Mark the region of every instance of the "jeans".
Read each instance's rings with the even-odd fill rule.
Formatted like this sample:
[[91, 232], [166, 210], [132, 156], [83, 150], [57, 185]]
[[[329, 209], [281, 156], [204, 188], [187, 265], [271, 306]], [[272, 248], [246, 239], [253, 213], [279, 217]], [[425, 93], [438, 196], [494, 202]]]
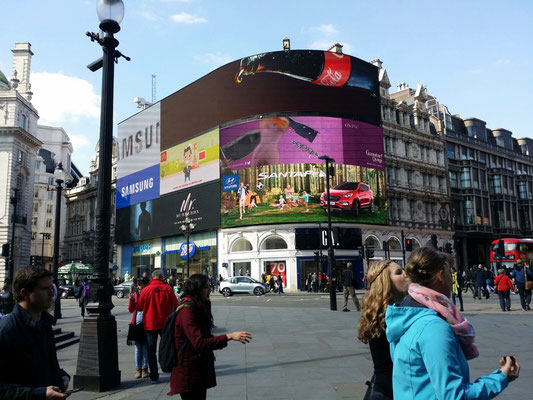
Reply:
[[482, 293], [486, 298], [489, 298], [489, 294], [487, 289], [485, 285], [483, 284], [480, 285], [476, 284], [475, 288], [474, 297], [482, 298], [481, 297]]
[[462, 310], [464, 309], [463, 305], [462, 292], [462, 288], [458, 288], [458, 292], [457, 296], [452, 290], [452, 301], [455, 306], [456, 304], [456, 298], [458, 298], [460, 303], [460, 310]]
[[510, 293], [510, 291], [504, 291], [498, 290], [498, 294], [499, 298], [500, 306], [503, 312], [504, 311], [509, 310], [511, 306]]
[[157, 346], [157, 339], [161, 334], [162, 330], [146, 330], [147, 343], [147, 347], [148, 359], [150, 378], [153, 382], [159, 379], [158, 367], [157, 354], [156, 356]]
[[206, 398], [207, 389], [203, 388], [205, 389], [200, 389], [193, 392], [181, 393], [180, 394], [182, 400], [205, 400]]
[[146, 340], [144, 341], [135, 341], [135, 357], [136, 367], [139, 368], [144, 367], [148, 367], [148, 345]]
[[532, 292], [531, 290], [525, 290], [525, 284], [520, 282], [516, 282], [516, 286], [517, 286], [520, 297], [521, 305], [524, 310], [526, 310], [527, 306], [529, 306], [531, 302]]

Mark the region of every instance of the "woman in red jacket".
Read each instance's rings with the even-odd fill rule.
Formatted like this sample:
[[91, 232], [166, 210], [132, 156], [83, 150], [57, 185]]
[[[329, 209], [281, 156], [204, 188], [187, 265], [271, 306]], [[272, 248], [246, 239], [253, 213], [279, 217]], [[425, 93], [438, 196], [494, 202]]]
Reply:
[[213, 317], [211, 312], [210, 291], [207, 275], [194, 274], [184, 284], [181, 303], [178, 308], [175, 327], [175, 343], [177, 351], [177, 362], [171, 373], [169, 395], [180, 394], [183, 400], [199, 400], [206, 399], [207, 389], [216, 386], [216, 382], [213, 350], [221, 349], [227, 346], [227, 341], [234, 340], [243, 343], [248, 343], [251, 338], [250, 332], [234, 332], [214, 337], [211, 332], [213, 325]]
[[514, 290], [512, 282], [509, 277], [505, 273], [505, 269], [498, 269], [498, 275], [494, 281], [495, 288], [497, 289], [501, 308], [503, 312], [507, 311], [511, 311], [510, 291]]
[[[148, 366], [148, 345], [146, 339], [142, 340], [135, 340], [135, 358], [136, 366], [134, 375], [136, 379], [145, 378], [149, 377]], [[128, 311], [133, 314], [130, 324], [142, 324], [143, 312], [136, 310], [136, 303], [138, 300], [140, 295], [140, 291], [146, 287], [148, 283], [148, 278], [139, 279], [138, 291], [137, 290], [129, 295]]]

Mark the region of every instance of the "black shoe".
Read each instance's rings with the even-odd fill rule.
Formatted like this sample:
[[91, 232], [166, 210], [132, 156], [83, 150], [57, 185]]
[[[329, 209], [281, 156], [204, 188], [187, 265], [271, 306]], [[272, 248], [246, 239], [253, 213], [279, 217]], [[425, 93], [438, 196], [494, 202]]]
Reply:
[[341, 311], [346, 312], [350, 312], [350, 310], [348, 309], [344, 309]]
[[460, 308], [460, 312], [463, 312], [464, 310], [464, 308]]
[[511, 308], [507, 308], [507, 311], [511, 311]]

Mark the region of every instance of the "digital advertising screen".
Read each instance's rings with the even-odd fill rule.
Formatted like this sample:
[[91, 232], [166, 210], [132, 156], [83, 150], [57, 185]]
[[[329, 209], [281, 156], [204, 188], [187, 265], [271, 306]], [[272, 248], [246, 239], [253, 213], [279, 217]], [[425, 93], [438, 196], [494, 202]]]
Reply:
[[318, 157], [326, 155], [334, 159], [336, 163], [382, 169], [384, 164], [382, 128], [377, 126], [358, 121], [339, 118], [310, 116], [308, 117], [283, 117], [267, 118], [248, 122], [221, 129], [220, 134], [220, 154], [222, 171], [226, 172], [253, 167], [267, 165], [310, 163], [323, 163]]
[[388, 224], [388, 217], [385, 180], [385, 176], [382, 170], [351, 165], [333, 164], [329, 200], [326, 194], [326, 176], [324, 164], [287, 164], [260, 166], [238, 170], [236, 174], [230, 174], [232, 186], [224, 185], [226, 176], [222, 176], [221, 205], [221, 224], [223, 228], [249, 225], [316, 222], [327, 222], [327, 207], [329, 201], [332, 222], [347, 222], [371, 224]]
[[216, 128], [205, 134], [192, 138], [187, 141], [174, 146], [161, 152], [160, 169], [160, 195], [219, 179], [219, 130]]
[[134, 205], [159, 197], [160, 192], [159, 185], [159, 172], [161, 131], [161, 103], [156, 103], [119, 124], [118, 129], [117, 147], [118, 153], [116, 195], [116, 205], [117, 209]]

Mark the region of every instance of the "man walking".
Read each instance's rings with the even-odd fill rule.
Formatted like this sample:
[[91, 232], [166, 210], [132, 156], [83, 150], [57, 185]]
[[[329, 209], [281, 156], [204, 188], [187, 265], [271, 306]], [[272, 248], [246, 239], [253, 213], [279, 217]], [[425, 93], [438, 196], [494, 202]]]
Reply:
[[45, 311], [52, 306], [53, 299], [52, 273], [42, 268], [26, 267], [18, 270], [13, 280], [13, 295], [17, 303], [11, 313], [0, 321], [0, 353], [2, 357], [0, 364], [0, 400], [37, 399], [62, 399], [68, 397], [68, 394], [60, 393], [68, 388], [70, 377], [67, 373], [59, 368], [52, 329], [54, 318]]
[[482, 299], [481, 298], [482, 293], [487, 300], [490, 296], [486, 287], [486, 274], [483, 268], [483, 264], [479, 264], [477, 269], [473, 270], [471, 273], [471, 277], [473, 280], [475, 285], [474, 298]]
[[352, 269], [352, 263], [348, 262], [345, 268], [342, 275], [342, 280], [344, 300], [343, 306], [342, 308], [343, 312], [347, 312], [351, 311], [347, 307], [348, 299], [351, 294], [353, 302], [358, 312], [361, 308], [357, 297], [355, 293], [354, 280]]
[[533, 279], [533, 274], [529, 268], [524, 264], [523, 260], [518, 260], [512, 272], [511, 277], [517, 288], [519, 293], [522, 309], [526, 311], [530, 310], [530, 304], [532, 296], [532, 290], [525, 290], [526, 276], [528, 281]]
[[158, 363], [156, 353], [158, 336], [160, 336], [166, 319], [171, 313], [173, 308], [179, 304], [172, 288], [163, 281], [162, 273], [160, 269], [155, 269], [152, 274], [152, 279], [146, 287], [142, 290], [138, 301], [136, 305], [136, 309], [143, 312], [143, 323], [146, 333], [148, 348], [148, 360], [150, 372], [150, 378], [152, 385], [159, 382]]
[[279, 295], [283, 293], [283, 282], [281, 274], [278, 274], [276, 281], [278, 289], [278, 293]]

